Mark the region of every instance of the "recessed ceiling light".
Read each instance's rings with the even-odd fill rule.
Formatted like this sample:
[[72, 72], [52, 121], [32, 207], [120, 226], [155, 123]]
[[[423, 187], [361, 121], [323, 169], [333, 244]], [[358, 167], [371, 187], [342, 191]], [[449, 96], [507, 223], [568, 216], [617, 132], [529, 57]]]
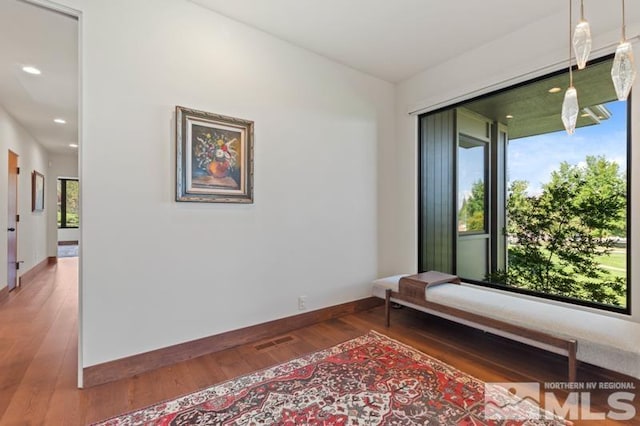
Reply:
[[588, 113], [584, 113], [579, 116], [583, 117], [588, 117], [591, 115]]
[[550, 93], [557, 93], [561, 91], [562, 89], [558, 87], [554, 87], [550, 89], [547, 91]]
[[35, 75], [40, 75], [41, 73], [42, 72], [38, 69], [32, 66], [24, 66], [22, 69], [24, 72]]
[[508, 119], [510, 119], [514, 118], [514, 116], [510, 114], [506, 115], [507, 120]]
[[60, 124], [66, 124], [66, 120], [59, 118], [57, 118], [53, 120], [55, 123]]
[[78, 145], [73, 143], [68, 145], [70, 146], [68, 147], [74, 148], [78, 148]]

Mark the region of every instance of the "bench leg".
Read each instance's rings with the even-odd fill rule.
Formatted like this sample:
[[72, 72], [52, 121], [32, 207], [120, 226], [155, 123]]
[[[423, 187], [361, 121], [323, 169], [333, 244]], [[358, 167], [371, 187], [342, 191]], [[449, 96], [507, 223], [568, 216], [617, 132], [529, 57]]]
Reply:
[[385, 325], [387, 328], [390, 327], [390, 314], [391, 300], [390, 302], [391, 296], [391, 289], [386, 289], [385, 292]]
[[575, 382], [577, 377], [577, 344], [576, 340], [569, 340], [567, 349], [568, 353], [568, 382]]

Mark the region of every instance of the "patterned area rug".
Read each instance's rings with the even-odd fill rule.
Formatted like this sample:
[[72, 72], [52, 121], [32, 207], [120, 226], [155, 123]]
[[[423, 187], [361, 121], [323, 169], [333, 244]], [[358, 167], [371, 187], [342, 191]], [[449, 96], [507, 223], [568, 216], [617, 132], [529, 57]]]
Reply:
[[485, 386], [483, 382], [410, 347], [371, 330], [365, 335], [330, 348], [169, 401], [99, 423], [106, 426], [125, 425], [333, 425], [341, 426], [370, 425], [564, 425], [561, 419], [553, 417], [528, 400], [517, 400], [507, 391], [501, 388], [490, 386], [491, 395], [485, 395]]

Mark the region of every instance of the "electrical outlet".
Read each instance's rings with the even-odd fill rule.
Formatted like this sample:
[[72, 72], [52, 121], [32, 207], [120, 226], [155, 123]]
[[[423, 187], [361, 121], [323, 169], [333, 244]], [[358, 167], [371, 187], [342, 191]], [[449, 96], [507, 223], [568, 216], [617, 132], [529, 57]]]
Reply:
[[298, 299], [298, 309], [301, 310], [306, 310], [307, 308], [306, 304], [307, 300], [307, 296], [299, 296]]

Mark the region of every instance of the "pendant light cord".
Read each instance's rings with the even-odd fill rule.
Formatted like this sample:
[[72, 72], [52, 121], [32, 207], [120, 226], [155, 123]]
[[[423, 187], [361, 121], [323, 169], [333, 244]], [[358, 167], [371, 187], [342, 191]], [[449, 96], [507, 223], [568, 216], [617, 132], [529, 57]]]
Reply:
[[569, 69], [570, 83], [569, 88], [573, 87], [572, 61], [572, 1], [574, 0], [569, 0], [569, 44], [568, 42], [569, 48]]
[[625, 0], [622, 0], [622, 42], [625, 42], [626, 40], [626, 33], [625, 14]]
[[581, 21], [584, 21], [584, 0], [581, 0], [581, 7], [580, 11], [581, 17]]

